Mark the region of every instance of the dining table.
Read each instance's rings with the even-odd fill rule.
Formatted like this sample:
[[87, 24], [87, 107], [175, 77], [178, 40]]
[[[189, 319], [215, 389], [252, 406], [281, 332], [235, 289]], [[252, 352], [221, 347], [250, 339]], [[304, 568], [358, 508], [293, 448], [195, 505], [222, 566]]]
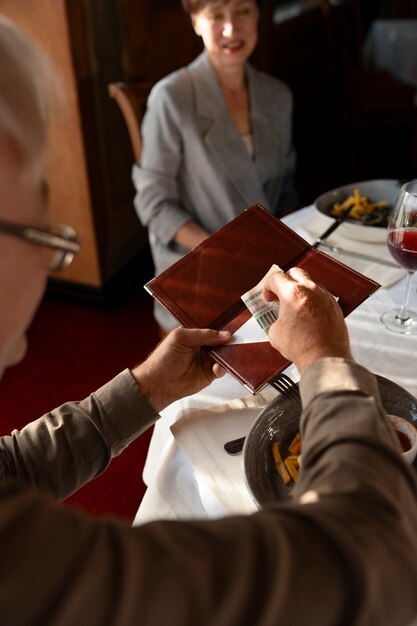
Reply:
[[[197, 394], [178, 400], [160, 413], [161, 417], [155, 424], [143, 473], [143, 479], [147, 487], [133, 523], [137, 525], [160, 519], [211, 519], [234, 514], [250, 514], [259, 508], [247, 487], [244, 469], [244, 454], [228, 455], [222, 446], [225, 442], [247, 434], [262, 410], [279, 393], [269, 385], [254, 396], [230, 374], [226, 373]], [[381, 260], [392, 261], [384, 240], [370, 242], [357, 240], [341, 235], [337, 229], [326, 242], [355, 253], [368, 255], [376, 260], [365, 260], [343, 253], [331, 253], [338, 260], [373, 279], [382, 286], [346, 318], [353, 356], [356, 361], [374, 373], [389, 379], [401, 386], [414, 396], [417, 396], [417, 335], [404, 335], [392, 332], [382, 325], [380, 317], [383, 312], [400, 305], [404, 297], [406, 272], [402, 268], [382, 264]], [[331, 219], [318, 212], [313, 204], [281, 218], [284, 223], [312, 244]], [[300, 379], [296, 366], [290, 365], [285, 372], [296, 382]], [[413, 285], [409, 307], [417, 309], [416, 285]]]

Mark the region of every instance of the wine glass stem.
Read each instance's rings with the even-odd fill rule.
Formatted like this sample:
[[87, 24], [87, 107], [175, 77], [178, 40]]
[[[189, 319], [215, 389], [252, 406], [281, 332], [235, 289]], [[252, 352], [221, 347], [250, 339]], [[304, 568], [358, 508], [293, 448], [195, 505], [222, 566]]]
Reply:
[[398, 318], [402, 321], [406, 321], [409, 317], [408, 310], [409, 296], [410, 298], [412, 279], [413, 279], [414, 271], [408, 271], [406, 292], [404, 300], [399, 313]]

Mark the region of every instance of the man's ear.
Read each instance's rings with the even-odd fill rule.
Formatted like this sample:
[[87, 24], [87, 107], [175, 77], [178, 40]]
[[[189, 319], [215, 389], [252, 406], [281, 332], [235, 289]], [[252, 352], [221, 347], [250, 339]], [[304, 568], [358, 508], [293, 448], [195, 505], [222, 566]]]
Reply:
[[193, 29], [197, 36], [201, 36], [201, 32], [200, 31], [197, 17], [194, 15], [192, 16], [191, 17], [191, 21]]

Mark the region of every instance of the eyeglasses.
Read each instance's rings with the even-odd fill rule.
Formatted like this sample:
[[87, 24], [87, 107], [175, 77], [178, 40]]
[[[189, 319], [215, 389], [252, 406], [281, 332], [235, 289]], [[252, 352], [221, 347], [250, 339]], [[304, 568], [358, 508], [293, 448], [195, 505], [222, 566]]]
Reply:
[[56, 225], [41, 229], [34, 227], [4, 221], [0, 220], [0, 232], [5, 233], [24, 240], [29, 243], [42, 246], [45, 252], [47, 270], [52, 271], [61, 270], [69, 266], [75, 255], [79, 252], [80, 246], [75, 231], [72, 227], [65, 225]]

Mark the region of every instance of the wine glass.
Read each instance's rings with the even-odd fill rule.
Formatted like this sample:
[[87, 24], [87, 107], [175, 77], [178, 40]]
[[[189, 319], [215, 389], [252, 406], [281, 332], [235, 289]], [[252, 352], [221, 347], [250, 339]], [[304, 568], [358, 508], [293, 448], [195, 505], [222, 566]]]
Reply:
[[404, 300], [400, 308], [387, 311], [381, 315], [381, 321], [385, 327], [392, 331], [403, 334], [417, 334], [417, 313], [408, 308], [411, 286], [414, 273], [417, 269], [417, 180], [403, 184], [390, 217], [388, 228], [387, 246], [394, 259], [408, 271], [406, 290]]

